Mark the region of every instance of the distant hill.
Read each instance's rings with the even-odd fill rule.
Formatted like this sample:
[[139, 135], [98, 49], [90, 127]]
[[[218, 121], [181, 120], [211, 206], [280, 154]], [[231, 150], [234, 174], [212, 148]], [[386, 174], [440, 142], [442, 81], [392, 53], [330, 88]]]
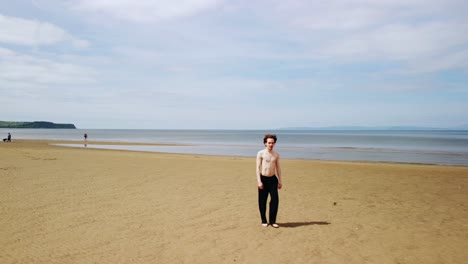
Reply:
[[0, 128], [38, 128], [59, 129], [76, 129], [75, 125], [73, 124], [61, 124], [45, 121], [24, 122], [6, 121], [0, 121]]
[[461, 126], [450, 128], [423, 127], [411, 126], [377, 126], [373, 127], [369, 126], [331, 126], [329, 127], [289, 127], [279, 128], [279, 130], [414, 130], [451, 130], [467, 130], [468, 126]]

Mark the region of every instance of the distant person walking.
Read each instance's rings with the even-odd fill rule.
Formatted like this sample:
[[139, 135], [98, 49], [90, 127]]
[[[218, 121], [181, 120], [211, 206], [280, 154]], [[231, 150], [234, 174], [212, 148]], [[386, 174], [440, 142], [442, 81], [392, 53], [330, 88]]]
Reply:
[[87, 141], [88, 136], [86, 132], [84, 135], [84, 140]]
[[[258, 198], [259, 208], [262, 224], [265, 228], [269, 224], [275, 228], [279, 227], [276, 220], [278, 210], [279, 200], [278, 189], [282, 189], [282, 182], [280, 162], [280, 157], [279, 153], [273, 150], [277, 140], [276, 135], [270, 134], [266, 134], [264, 138], [264, 143], [266, 148], [258, 152], [256, 160], [256, 172], [258, 187]], [[269, 218], [267, 222], [266, 211], [268, 195], [270, 195]]]
[[11, 142], [11, 135], [9, 132], [7, 138], [4, 138], [3, 141], [6, 142]]

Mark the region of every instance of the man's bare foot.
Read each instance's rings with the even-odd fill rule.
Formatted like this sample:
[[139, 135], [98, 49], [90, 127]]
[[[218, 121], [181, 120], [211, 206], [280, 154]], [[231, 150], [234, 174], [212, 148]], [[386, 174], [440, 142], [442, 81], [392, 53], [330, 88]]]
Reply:
[[274, 224], [270, 224], [275, 228], [279, 228], [279, 225], [275, 223]]
[[267, 227], [269, 225], [266, 223], [262, 223], [263, 228], [264, 227]]

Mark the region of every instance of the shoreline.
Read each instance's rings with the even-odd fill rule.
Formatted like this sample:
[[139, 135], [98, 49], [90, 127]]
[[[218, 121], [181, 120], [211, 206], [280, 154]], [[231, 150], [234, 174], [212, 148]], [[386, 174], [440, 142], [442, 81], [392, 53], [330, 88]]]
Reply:
[[101, 145], [121, 145], [126, 146], [124, 145], [147, 146], [194, 146], [191, 144], [175, 144], [159, 143], [137, 142], [130, 142], [122, 141], [124, 142], [116, 141], [98, 141], [90, 140], [86, 141], [82, 140], [60, 140], [38, 139], [17, 139], [13, 141], [15, 142], [22, 143], [45, 143], [50, 145], [57, 144], [78, 144]]
[[[468, 134], [434, 133], [398, 132], [386, 131], [382, 133], [372, 132], [359, 132], [316, 133], [311, 131], [304, 134], [300, 133], [288, 132], [281, 134], [281, 141], [276, 148], [281, 154], [282, 158], [297, 159], [383, 162], [413, 164], [424, 164], [468, 166], [468, 152], [466, 147], [468, 143]], [[261, 145], [262, 132], [258, 131], [254, 132], [244, 131], [239, 132], [231, 131], [216, 132], [201, 130], [108, 130], [95, 130], [88, 139], [91, 147], [106, 148], [98, 145], [108, 145], [112, 148], [119, 148], [155, 152], [234, 156], [252, 157], [265, 146]], [[17, 136], [13, 139], [31, 139], [56, 140], [73, 144], [83, 144], [83, 131], [78, 133], [58, 132], [51, 130], [37, 130], [39, 131], [16, 132]]]
[[[255, 158], [255, 155], [250, 156], [234, 155], [212, 154], [192, 153], [174, 152], [154, 151], [136, 150], [121, 148], [108, 148], [102, 147], [98, 148], [88, 147], [83, 147], [80, 145], [93, 145], [116, 146], [141, 146], [170, 147], [186, 147], [201, 146], [197, 144], [172, 144], [160, 143], [138, 142], [103, 141], [66, 140], [30, 139], [17, 139], [10, 143], [31, 144], [45, 144], [52, 147], [72, 148], [81, 149], [105, 150], [116, 151], [141, 152], [144, 153], [152, 153], [184, 155], [192, 155], [214, 157], [227, 157], [250, 158]], [[458, 164], [431, 163], [413, 162], [385, 161], [359, 160], [349, 160], [327, 159], [299, 158], [282, 158], [282, 160], [299, 160], [310, 161], [354, 163], [385, 164], [419, 165], [426, 166], [460, 167], [464, 168], [468, 167], [468, 165]], [[60, 145], [63, 144], [75, 144], [78, 146], [72, 146]]]
[[[145, 142], [127, 142], [105, 141], [87, 141], [89, 142], [75, 140], [46, 140], [24, 139], [19, 139], [14, 141], [21, 144], [28, 144], [45, 147], [43, 146], [54, 148], [77, 149], [99, 151], [108, 151], [136, 153], [140, 153], [168, 155], [192, 157], [222, 158], [251, 159], [255, 159], [255, 156], [218, 155], [210, 154], [185, 153], [169, 152], [148, 151], [124, 149], [76, 147], [61, 145], [59, 144], [77, 144], [81, 145], [85, 144], [92, 145], [127, 146], [170, 146], [168, 147], [177, 146], [195, 146], [197, 145], [181, 144], [147, 143]], [[424, 166], [464, 168], [468, 169], [468, 165], [447, 164], [425, 163], [404, 162], [382, 161], [354, 160], [338, 160], [298, 158], [282, 158], [282, 160], [289, 161], [298, 161], [324, 163], [347, 164], [381, 165]]]
[[[220, 154], [190, 153], [149, 150], [122, 148], [106, 148], [106, 146], [139, 146], [144, 147], [144, 146], [167, 147], [196, 147], [202, 145], [196, 144], [171, 144], [159, 143], [137, 142], [127, 142], [105, 141], [97, 141], [51, 140], [18, 139], [19, 142], [30, 142], [37, 143], [42, 142], [54, 147], [81, 148], [86, 148], [80, 145], [96, 145], [101, 147], [89, 147], [89, 149], [101, 149], [121, 151], [150, 152], [156, 153], [171, 154], [196, 155], [213, 156], [234, 157], [255, 158], [255, 156]], [[364, 163], [373, 163], [396, 164], [421, 165], [442, 166], [468, 167], [468, 165], [460, 164], [431, 163], [417, 162], [384, 161], [362, 160], [349, 160], [329, 159], [307, 158], [281, 158], [285, 160], [303, 160], [339, 162]], [[66, 146], [68, 145], [77, 145], [75, 146]], [[238, 146], [242, 148], [246, 146]], [[220, 146], [219, 144], [214, 146]]]

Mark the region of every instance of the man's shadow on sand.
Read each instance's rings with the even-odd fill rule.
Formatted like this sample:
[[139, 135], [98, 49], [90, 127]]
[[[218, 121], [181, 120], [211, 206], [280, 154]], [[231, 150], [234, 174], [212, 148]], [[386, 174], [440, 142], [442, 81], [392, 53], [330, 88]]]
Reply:
[[328, 225], [332, 224], [330, 222], [318, 221], [311, 221], [309, 222], [295, 222], [281, 223], [277, 223], [281, 226], [280, 227], [292, 228], [304, 226], [315, 225]]

